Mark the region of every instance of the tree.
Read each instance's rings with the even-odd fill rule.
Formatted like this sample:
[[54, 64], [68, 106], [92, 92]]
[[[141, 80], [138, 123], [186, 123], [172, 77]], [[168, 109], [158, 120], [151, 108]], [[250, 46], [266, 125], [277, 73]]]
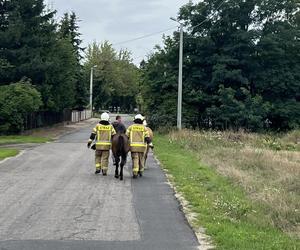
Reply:
[[49, 67], [50, 62], [47, 61], [47, 53], [51, 47], [55, 46], [55, 36], [53, 36], [56, 28], [52, 20], [55, 12], [45, 12], [43, 2], [42, 0], [30, 0], [20, 1], [13, 0], [9, 1], [4, 1], [3, 4], [8, 7], [4, 9], [2, 13], [2, 19], [0, 35], [1, 39], [1, 58], [8, 67], [1, 71], [0, 80], [1, 84], [7, 84], [11, 82], [16, 82], [25, 76], [31, 79], [37, 84], [39, 85], [46, 81], [47, 75], [46, 73]]
[[79, 27], [78, 23], [79, 21], [75, 13], [76, 12], [71, 12], [71, 14], [67, 13], [64, 13], [64, 15], [59, 25], [59, 31], [61, 38], [68, 39], [69, 39], [74, 48], [74, 52], [76, 55], [77, 61], [80, 62], [83, 57], [80, 53], [84, 52], [84, 48], [81, 47], [82, 41], [80, 38], [81, 34], [79, 31]]
[[37, 111], [42, 104], [41, 95], [30, 82], [26, 80], [22, 80], [21, 82], [3, 86], [0, 86], [0, 133], [8, 133], [6, 132], [14, 133], [22, 131], [24, 127], [24, 120], [26, 119], [26, 115], [31, 112]]
[[0, 20], [0, 42], [1, 46], [0, 55], [0, 84], [5, 85], [16, 82], [25, 77], [32, 80], [35, 84], [37, 89], [41, 92], [43, 103], [42, 109], [46, 110], [59, 111], [76, 106], [83, 107], [86, 103], [86, 92], [82, 80], [82, 69], [80, 65], [80, 43], [76, 13], [72, 13], [69, 19], [64, 21], [69, 21], [69, 26], [70, 36], [58, 31], [54, 18], [55, 11], [46, 10], [44, 5], [43, 0], [30, 0], [18, 1], [14, 0], [8, 1], [3, 0], [1, 3]]
[[[271, 127], [275, 129], [291, 129], [300, 125], [299, 100], [300, 87], [299, 74], [299, 42], [299, 9], [295, 0], [287, 0], [283, 2], [278, 0], [229, 0], [225, 1], [217, 0], [205, 0], [198, 3], [189, 2], [181, 8], [177, 18], [186, 25], [186, 31], [184, 35], [183, 120], [186, 126], [227, 129], [228, 128], [244, 128], [254, 130], [262, 129], [265, 125], [265, 121], [271, 122]], [[167, 119], [172, 125], [176, 125], [176, 111], [173, 107], [176, 105], [178, 60], [177, 56], [178, 52], [179, 35], [176, 31], [173, 36], [164, 40], [164, 47], [156, 50], [143, 65], [142, 69], [143, 81], [143, 91], [145, 110], [150, 114], [155, 111], [152, 117], [164, 117], [167, 113]]]
[[71, 11], [71, 14], [65, 13], [59, 25], [59, 32], [61, 39], [67, 40], [71, 43], [73, 52], [77, 60], [76, 67], [74, 74], [76, 75], [75, 88], [75, 96], [74, 107], [80, 110], [84, 109], [87, 104], [88, 97], [87, 88], [84, 79], [84, 75], [83, 68], [80, 62], [83, 59], [82, 54], [84, 50], [81, 46], [82, 41], [80, 38], [81, 34], [79, 32], [78, 19], [75, 13]]
[[263, 6], [263, 11], [260, 18], [266, 22], [262, 30], [260, 39], [257, 45], [257, 57], [260, 67], [257, 72], [255, 86], [258, 92], [262, 95], [264, 99], [272, 104], [268, 117], [271, 123], [271, 127], [275, 129], [290, 129], [299, 127], [300, 121], [300, 52], [300, 27], [299, 8], [296, 1], [288, 0], [283, 2], [275, 0], [266, 2], [266, 6]]
[[94, 72], [94, 80], [93, 99], [94, 105], [97, 110], [102, 109], [107, 109], [110, 107], [119, 107], [124, 111], [133, 110], [136, 104], [136, 98], [138, 91], [139, 76], [137, 67], [132, 63], [130, 51], [122, 50], [117, 52], [108, 41], [99, 44], [95, 42], [88, 46], [86, 56], [86, 62], [84, 66], [85, 70], [86, 79], [90, 78], [89, 77], [91, 67], [98, 65]]

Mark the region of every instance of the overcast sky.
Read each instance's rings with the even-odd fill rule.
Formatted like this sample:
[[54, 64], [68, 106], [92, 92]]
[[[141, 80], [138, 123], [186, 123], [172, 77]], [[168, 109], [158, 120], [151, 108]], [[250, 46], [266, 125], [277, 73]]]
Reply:
[[[118, 43], [166, 29], [170, 28], [176, 24], [168, 18], [172, 16], [176, 17], [180, 7], [189, 1], [187, 0], [46, 0], [45, 2], [53, 9], [58, 10], [57, 18], [60, 18], [65, 11], [74, 11], [80, 19], [80, 31], [82, 35], [83, 42], [85, 46], [95, 40], [100, 42], [108, 39], [112, 43]], [[161, 44], [162, 34], [157, 35], [133, 42], [114, 46], [118, 49], [123, 48], [127, 48], [132, 51], [135, 64], [137, 63], [152, 50], [155, 44]], [[171, 34], [172, 30], [164, 33]]]

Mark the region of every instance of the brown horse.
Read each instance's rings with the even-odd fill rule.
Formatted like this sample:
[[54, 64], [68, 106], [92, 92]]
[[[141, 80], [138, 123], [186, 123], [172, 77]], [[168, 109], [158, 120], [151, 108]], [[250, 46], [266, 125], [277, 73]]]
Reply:
[[[123, 180], [123, 168], [126, 163], [128, 153], [130, 148], [129, 143], [128, 137], [124, 134], [119, 134], [114, 135], [112, 139], [112, 150], [113, 156], [115, 160], [116, 169], [115, 170], [115, 178], [120, 178], [120, 180]], [[120, 175], [119, 172], [119, 163], [120, 165]]]

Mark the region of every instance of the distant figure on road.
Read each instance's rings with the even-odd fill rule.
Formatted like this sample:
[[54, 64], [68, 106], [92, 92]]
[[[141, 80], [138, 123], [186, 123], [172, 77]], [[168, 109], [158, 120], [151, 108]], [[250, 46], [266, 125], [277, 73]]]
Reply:
[[144, 167], [144, 156], [147, 145], [151, 143], [151, 140], [149, 136], [149, 132], [147, 131], [145, 126], [143, 124], [143, 119], [144, 121], [143, 115], [139, 114], [135, 116], [134, 120], [134, 124], [129, 127], [126, 132], [126, 134], [129, 138], [130, 144], [130, 148], [133, 165], [133, 178], [137, 178], [138, 174], [141, 176], [143, 175]]
[[101, 114], [101, 118], [99, 124], [97, 124], [90, 136], [90, 138], [88, 142], [87, 147], [90, 148], [93, 141], [95, 140], [96, 142], [92, 147], [92, 149], [95, 149], [95, 159], [96, 169], [95, 174], [99, 174], [102, 170], [102, 175], [107, 175], [109, 156], [111, 146], [111, 142], [112, 136], [116, 134], [116, 132], [114, 128], [109, 122], [109, 117], [108, 113], [103, 113]]
[[122, 123], [122, 119], [120, 115], [117, 115], [116, 117], [116, 121], [112, 124], [114, 128], [118, 134], [125, 134], [126, 132], [126, 128], [124, 124]]

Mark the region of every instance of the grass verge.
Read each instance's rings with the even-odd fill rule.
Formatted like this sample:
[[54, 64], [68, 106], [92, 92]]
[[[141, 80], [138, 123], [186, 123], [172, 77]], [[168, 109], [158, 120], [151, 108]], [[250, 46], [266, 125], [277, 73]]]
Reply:
[[30, 143], [44, 143], [51, 140], [50, 138], [44, 137], [26, 136], [18, 135], [15, 135], [11, 136], [0, 136], [0, 145], [7, 144], [13, 144]]
[[200, 162], [197, 154], [192, 150], [173, 140], [167, 135], [156, 135], [155, 142], [156, 147], [155, 152], [164, 167], [171, 176], [171, 182], [175, 185], [177, 190], [182, 194], [189, 204], [189, 210], [195, 214], [192, 224], [196, 231], [201, 227], [206, 228], [206, 233], [211, 236], [216, 249], [236, 249], [243, 250], [264, 249], [293, 250], [300, 249], [300, 244], [299, 240], [288, 235], [277, 228], [269, 220], [267, 207], [260, 203], [250, 199], [243, 188], [236, 184], [229, 178], [218, 173], [215, 168], [210, 167]]
[[2, 160], [6, 158], [16, 156], [19, 152], [18, 150], [14, 149], [8, 149], [0, 148], [0, 160]]

